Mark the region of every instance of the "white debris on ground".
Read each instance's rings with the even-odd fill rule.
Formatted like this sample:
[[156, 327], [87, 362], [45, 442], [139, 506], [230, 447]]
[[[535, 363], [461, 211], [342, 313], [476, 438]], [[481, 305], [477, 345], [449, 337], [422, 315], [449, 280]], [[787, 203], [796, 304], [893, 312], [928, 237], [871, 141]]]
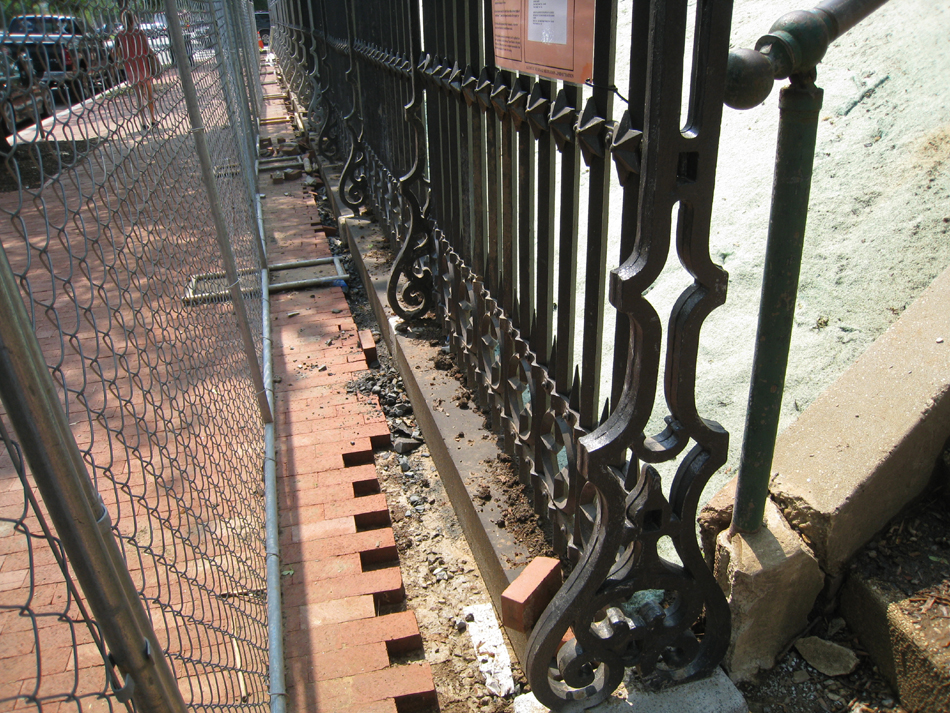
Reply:
[[479, 668], [485, 679], [486, 686], [491, 692], [500, 697], [510, 696], [514, 691], [514, 684], [509, 656], [501, 630], [497, 622], [492, 604], [486, 603], [467, 606], [463, 610], [478, 661]]

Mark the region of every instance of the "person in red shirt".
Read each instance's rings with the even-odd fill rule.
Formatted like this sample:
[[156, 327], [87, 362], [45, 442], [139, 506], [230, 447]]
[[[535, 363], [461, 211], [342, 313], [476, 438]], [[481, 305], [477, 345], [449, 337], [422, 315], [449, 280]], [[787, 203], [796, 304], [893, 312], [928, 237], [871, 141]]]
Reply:
[[127, 81], [135, 88], [137, 103], [137, 115], [144, 114], [144, 106], [147, 102], [151, 123], [146, 122], [143, 116], [143, 130], [149, 130], [157, 125], [155, 114], [152, 83], [155, 56], [148, 44], [148, 39], [145, 33], [139, 26], [133, 13], [126, 11], [123, 16], [124, 28], [115, 36], [115, 47], [123, 64]]

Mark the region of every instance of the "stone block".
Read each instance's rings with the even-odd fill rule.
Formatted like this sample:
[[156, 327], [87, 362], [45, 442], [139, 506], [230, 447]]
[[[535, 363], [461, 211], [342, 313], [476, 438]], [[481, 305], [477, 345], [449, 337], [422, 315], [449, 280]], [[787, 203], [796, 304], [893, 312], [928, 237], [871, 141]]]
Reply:
[[816, 560], [803, 546], [797, 533], [790, 528], [774, 505], [770, 501], [766, 505], [765, 524], [756, 534], [730, 534], [728, 530], [722, 531], [717, 538], [716, 576], [727, 597], [732, 615], [732, 637], [724, 664], [734, 681], [750, 680], [759, 670], [771, 668], [775, 663], [775, 658], [794, 637], [806, 627], [808, 615], [824, 583], [824, 577]]
[[905, 596], [888, 583], [866, 578], [851, 572], [842, 591], [840, 610], [867, 650], [882, 673], [899, 693], [903, 708], [913, 712], [950, 711], [950, 647], [938, 645], [948, 636], [945, 627], [936, 628], [933, 620], [920, 624], [905, 613], [900, 605]]
[[950, 432], [950, 300], [950, 269], [944, 271], [884, 334], [780, 436], [776, 445], [770, 490], [789, 523], [803, 535], [828, 575], [838, 575], [849, 558], [892, 518], [927, 487], [937, 458]]

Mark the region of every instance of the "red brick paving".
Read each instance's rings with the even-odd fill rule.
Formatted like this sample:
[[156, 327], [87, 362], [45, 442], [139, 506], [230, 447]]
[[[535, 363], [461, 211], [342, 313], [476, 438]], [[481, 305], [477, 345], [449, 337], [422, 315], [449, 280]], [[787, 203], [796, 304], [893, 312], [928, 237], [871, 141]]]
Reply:
[[[282, 593], [288, 710], [292, 713], [341, 712], [394, 713], [436, 702], [431, 672], [426, 662], [391, 665], [391, 657], [421, 650], [422, 642], [413, 612], [380, 613], [380, 608], [403, 601], [404, 592], [388, 509], [376, 477], [372, 449], [389, 445], [390, 433], [377, 399], [346, 391], [346, 384], [367, 368], [360, 337], [341, 288], [333, 286], [271, 295], [277, 429], [277, 465], [281, 526]], [[262, 176], [263, 208], [270, 264], [331, 255], [313, 198], [303, 193], [301, 181], [273, 184]], [[288, 124], [263, 125], [262, 136], [292, 138]], [[267, 100], [264, 117], [277, 117], [286, 111], [279, 100]], [[265, 86], [265, 94], [278, 93], [275, 86]]]

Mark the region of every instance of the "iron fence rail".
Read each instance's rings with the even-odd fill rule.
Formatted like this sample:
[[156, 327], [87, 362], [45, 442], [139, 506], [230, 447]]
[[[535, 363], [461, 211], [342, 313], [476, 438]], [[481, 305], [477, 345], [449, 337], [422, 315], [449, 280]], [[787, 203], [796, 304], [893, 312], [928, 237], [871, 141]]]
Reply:
[[[0, 267], [9, 300], [23, 308], [23, 345], [11, 341], [9, 310], [1, 348], [8, 367], [34, 348], [39, 355], [4, 383], [0, 464], [0, 707], [76, 710], [262, 709], [268, 705], [268, 621], [265, 597], [263, 381], [262, 249], [255, 210], [256, 133], [261, 101], [256, 33], [251, 34], [251, 4], [210, 0], [50, 3], [48, 11], [18, 0], [0, 8], [2, 60], [0, 103], [5, 141], [0, 142]], [[88, 541], [114, 551], [91, 578]], [[196, 147], [196, 128], [208, 149], [204, 175]], [[231, 274], [226, 298], [217, 283], [201, 276]], [[64, 492], [67, 464], [79, 485]], [[36, 428], [43, 418], [58, 422], [60, 431]], [[46, 392], [45, 407], [23, 397]], [[159, 671], [155, 686], [148, 686], [148, 667]], [[50, 487], [64, 494], [55, 507]]]
[[756, 44], [756, 51], [736, 50], [730, 53], [726, 103], [736, 108], [749, 108], [766, 100], [775, 79], [790, 78], [790, 85], [782, 89], [771, 209], [760, 308], [746, 420], [731, 529], [736, 532], [756, 532], [763, 524], [785, 383], [796, 302], [786, 296], [797, 295], [823, 91], [815, 85], [816, 68], [831, 43], [888, 0], [826, 0], [810, 11], [794, 12], [780, 18]]

